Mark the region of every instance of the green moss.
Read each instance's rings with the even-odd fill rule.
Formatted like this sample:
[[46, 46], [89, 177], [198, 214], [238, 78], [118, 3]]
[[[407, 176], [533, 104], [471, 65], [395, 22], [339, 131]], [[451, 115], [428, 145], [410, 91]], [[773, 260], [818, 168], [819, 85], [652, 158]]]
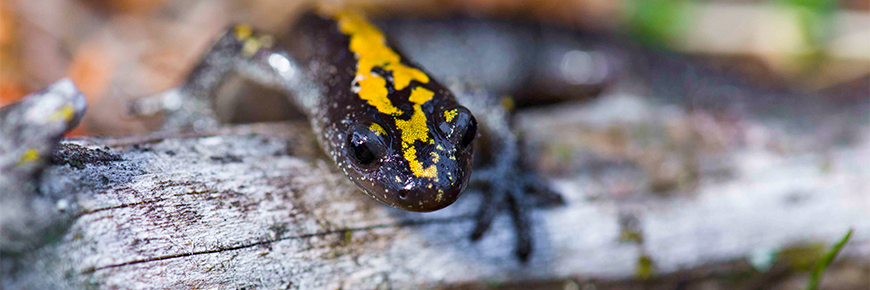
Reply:
[[643, 243], [643, 237], [642, 233], [627, 228], [623, 228], [620, 233], [620, 242], [634, 242], [639, 244]]
[[812, 243], [814, 244], [797, 245], [788, 247], [783, 249], [777, 253], [777, 260], [785, 263], [790, 270], [797, 271], [809, 271], [817, 260], [821, 258], [824, 253], [824, 244], [818, 243]]
[[638, 257], [636, 264], [636, 269], [635, 278], [644, 280], [652, 278], [654, 274], [654, 263], [651, 257], [645, 254]]

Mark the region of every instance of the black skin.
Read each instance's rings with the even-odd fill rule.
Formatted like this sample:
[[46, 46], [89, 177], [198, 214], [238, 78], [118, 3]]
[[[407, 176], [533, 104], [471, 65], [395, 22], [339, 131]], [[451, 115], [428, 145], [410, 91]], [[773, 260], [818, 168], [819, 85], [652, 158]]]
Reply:
[[[518, 140], [509, 127], [509, 114], [502, 108], [497, 94], [478, 90], [473, 93], [458, 83], [452, 83], [450, 91], [433, 78], [426, 85], [415, 81], [405, 88], [396, 92], [390, 80], [387, 84], [390, 102], [406, 114], [395, 117], [383, 114], [360, 98], [351, 89], [356, 67], [355, 55], [348, 48], [349, 37], [338, 30], [335, 21], [314, 15], [304, 15], [293, 30], [283, 48], [264, 47], [251, 54], [243, 53], [246, 41], [260, 36], [240, 38], [232, 28], [214, 45], [178, 91], [182, 102], [181, 109], [169, 112], [164, 129], [173, 130], [203, 128], [192, 124], [217, 124], [208, 97], [229, 71], [236, 71], [264, 84], [281, 88], [289, 93], [292, 102], [307, 115], [323, 149], [358, 187], [374, 199], [391, 206], [408, 211], [433, 211], [452, 204], [469, 183], [484, 186], [485, 200], [478, 209], [476, 226], [471, 235], [472, 240], [480, 239], [489, 228], [495, 216], [504, 209], [509, 209], [516, 228], [516, 255], [522, 262], [528, 259], [532, 249], [530, 210], [535, 204], [562, 204], [562, 197], [552, 190], [535, 174], [520, 167]], [[438, 174], [437, 180], [414, 176], [402, 154], [401, 131], [396, 127], [395, 119], [408, 120], [413, 109], [408, 97], [414, 87], [423, 87], [435, 93], [433, 98], [422, 105], [431, 144], [416, 141], [418, 159], [427, 167], [432, 164], [432, 159], [426, 158], [440, 146], [443, 153], [435, 164]], [[276, 54], [284, 56], [298, 72], [291, 77], [277, 73], [268, 58]], [[474, 147], [485, 147], [493, 162], [472, 172]], [[455, 108], [459, 115], [447, 123], [442, 112]], [[372, 123], [377, 123], [386, 131], [386, 135], [378, 135], [368, 129]], [[401, 62], [411, 67], [417, 67], [403, 56]], [[488, 141], [471, 144], [474, 139], [484, 139]], [[478, 126], [484, 138], [477, 138]]]

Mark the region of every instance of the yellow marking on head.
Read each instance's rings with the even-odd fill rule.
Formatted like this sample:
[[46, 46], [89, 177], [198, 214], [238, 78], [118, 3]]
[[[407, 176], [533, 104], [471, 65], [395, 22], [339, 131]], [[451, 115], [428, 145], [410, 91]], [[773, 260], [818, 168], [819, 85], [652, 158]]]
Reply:
[[394, 89], [398, 91], [404, 89], [414, 80], [423, 83], [429, 83], [429, 77], [418, 69], [407, 66], [401, 63], [401, 58], [397, 53], [386, 45], [386, 39], [381, 31], [369, 22], [360, 14], [347, 11], [342, 11], [333, 15], [337, 22], [340, 31], [350, 37], [349, 49], [354, 52], [357, 60], [357, 70], [355, 80], [360, 83], [359, 97], [378, 109], [381, 113], [397, 116], [403, 113], [392, 105], [388, 97], [388, 92], [385, 79], [381, 76], [370, 71], [375, 67], [379, 67], [392, 73]]
[[414, 175], [420, 177], [434, 178], [437, 183], [437, 170], [434, 164], [424, 169], [421, 162], [417, 161], [416, 150], [415, 146], [411, 146], [404, 150], [404, 157], [408, 162], [411, 170]]
[[416, 141], [427, 142], [429, 141], [429, 130], [426, 124], [426, 117], [422, 109], [421, 105], [431, 99], [434, 95], [434, 93], [425, 88], [419, 87], [415, 87], [412, 91], [409, 100], [414, 103], [414, 110], [413, 114], [409, 120], [395, 119], [397, 128], [402, 132], [402, 137], [403, 147], [406, 147], [412, 144]]
[[[349, 48], [354, 53], [357, 60], [357, 70], [354, 80], [359, 87], [358, 96], [376, 108], [379, 112], [397, 117], [404, 113], [393, 105], [388, 97], [387, 83], [383, 76], [372, 71], [376, 66], [392, 74], [393, 87], [397, 91], [402, 90], [409, 86], [412, 81], [417, 81], [424, 84], [429, 82], [429, 76], [420, 70], [401, 63], [401, 57], [393, 50], [387, 46], [386, 39], [381, 31], [369, 22], [360, 14], [347, 11], [343, 11], [332, 14], [337, 23], [340, 32], [350, 37]], [[418, 177], [425, 177], [434, 178], [437, 182], [437, 170], [434, 164], [424, 169], [421, 163], [417, 160], [416, 149], [413, 145], [416, 141], [435, 143], [429, 136], [429, 130], [426, 124], [426, 118], [421, 106], [434, 97], [434, 92], [422, 87], [414, 87], [408, 100], [414, 104], [412, 116], [407, 120], [395, 119], [396, 126], [401, 132], [403, 152], [413, 174]]]
[[448, 110], [443, 112], [444, 117], [447, 122], [451, 122], [457, 115], [458, 114], [458, 110], [456, 109], [451, 109], [453, 110]]
[[420, 105], [414, 105], [415, 110], [413, 116], [408, 120], [395, 119], [396, 126], [401, 132], [401, 136], [404, 149], [416, 141], [428, 142], [429, 138], [429, 130], [426, 124], [426, 119], [425, 115], [420, 108]]
[[435, 94], [428, 89], [421, 87], [415, 87], [412, 91], [409, 100], [414, 103], [414, 111], [412, 117], [408, 120], [395, 119], [396, 126], [402, 133], [401, 137], [404, 151], [404, 157], [409, 163], [411, 170], [416, 176], [434, 178], [437, 180], [437, 170], [434, 164], [424, 169], [419, 161], [417, 161], [416, 150], [412, 144], [417, 141], [425, 142], [432, 141], [429, 137], [429, 130], [426, 124], [426, 118], [425, 114], [422, 110], [422, 104], [430, 100]]
[[435, 201], [440, 203], [443, 198], [443, 193], [440, 193], [436, 195]]
[[70, 121], [74, 115], [75, 114], [75, 110], [73, 106], [71, 105], [65, 105], [60, 109], [52, 113], [49, 117], [50, 121], [56, 121], [60, 119], [62, 119], [65, 121]]
[[369, 128], [371, 130], [375, 132], [378, 136], [382, 136], [386, 135], [386, 133], [385, 129], [380, 126], [380, 125], [376, 123], [372, 123]]
[[236, 39], [240, 41], [245, 39], [249, 37], [253, 34], [253, 28], [249, 25], [245, 24], [242, 24], [238, 25], [233, 28], [233, 32]]
[[432, 99], [435, 93], [423, 87], [415, 87], [412, 91], [408, 101], [410, 101], [417, 105], [421, 105]]
[[21, 156], [18, 161], [18, 165], [22, 165], [39, 159], [41, 157], [40, 156], [39, 152], [35, 149], [32, 148], [27, 150]]

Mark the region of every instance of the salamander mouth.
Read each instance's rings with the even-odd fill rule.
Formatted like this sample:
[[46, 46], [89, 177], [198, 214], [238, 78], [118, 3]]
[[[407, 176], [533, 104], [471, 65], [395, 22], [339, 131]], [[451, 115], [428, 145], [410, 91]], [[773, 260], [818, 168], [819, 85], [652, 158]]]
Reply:
[[[378, 173], [372, 174], [367, 178], [360, 176], [352, 179], [366, 194], [382, 203], [398, 209], [414, 212], [429, 212], [441, 209], [450, 205], [456, 201], [467, 186], [470, 166], [460, 162], [446, 167], [441, 167], [437, 178], [417, 177], [410, 174], [396, 174], [391, 165], [383, 166]], [[452, 165], [461, 166], [461, 169]]]
[[454, 187], [455, 188], [433, 190], [427, 189], [416, 189], [412, 188], [408, 189], [401, 189], [396, 193], [397, 199], [390, 201], [384, 203], [398, 209], [414, 212], [430, 212], [444, 208], [454, 203], [459, 197], [464, 189], [464, 186]]

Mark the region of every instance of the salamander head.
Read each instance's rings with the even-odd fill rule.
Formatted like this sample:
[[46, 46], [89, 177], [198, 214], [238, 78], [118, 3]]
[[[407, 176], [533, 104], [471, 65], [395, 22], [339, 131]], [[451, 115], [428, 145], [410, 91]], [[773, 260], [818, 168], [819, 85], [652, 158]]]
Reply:
[[334, 160], [350, 179], [369, 195], [382, 203], [408, 211], [433, 211], [452, 204], [466, 186], [472, 165], [472, 142], [477, 133], [477, 123], [467, 108], [460, 106], [451, 93], [422, 70], [417, 68], [391, 47], [383, 33], [360, 14], [347, 11], [340, 11], [329, 15], [336, 22], [329, 27], [344, 36], [334, 38], [334, 42], [343, 49], [329, 59], [343, 68], [335, 71], [337, 76], [330, 85], [331, 101], [327, 118], [332, 124], [328, 138]]
[[473, 149], [472, 143], [477, 133], [477, 122], [467, 109], [451, 102], [444, 106], [436, 105], [440, 102], [430, 101], [422, 105], [413, 105], [414, 111], [396, 117], [381, 115], [381, 118], [358, 118], [346, 128], [343, 148], [337, 153], [342, 155], [340, 165], [349, 178], [371, 197], [383, 203], [403, 210], [421, 212], [434, 211], [452, 204], [466, 187], [471, 171]]

